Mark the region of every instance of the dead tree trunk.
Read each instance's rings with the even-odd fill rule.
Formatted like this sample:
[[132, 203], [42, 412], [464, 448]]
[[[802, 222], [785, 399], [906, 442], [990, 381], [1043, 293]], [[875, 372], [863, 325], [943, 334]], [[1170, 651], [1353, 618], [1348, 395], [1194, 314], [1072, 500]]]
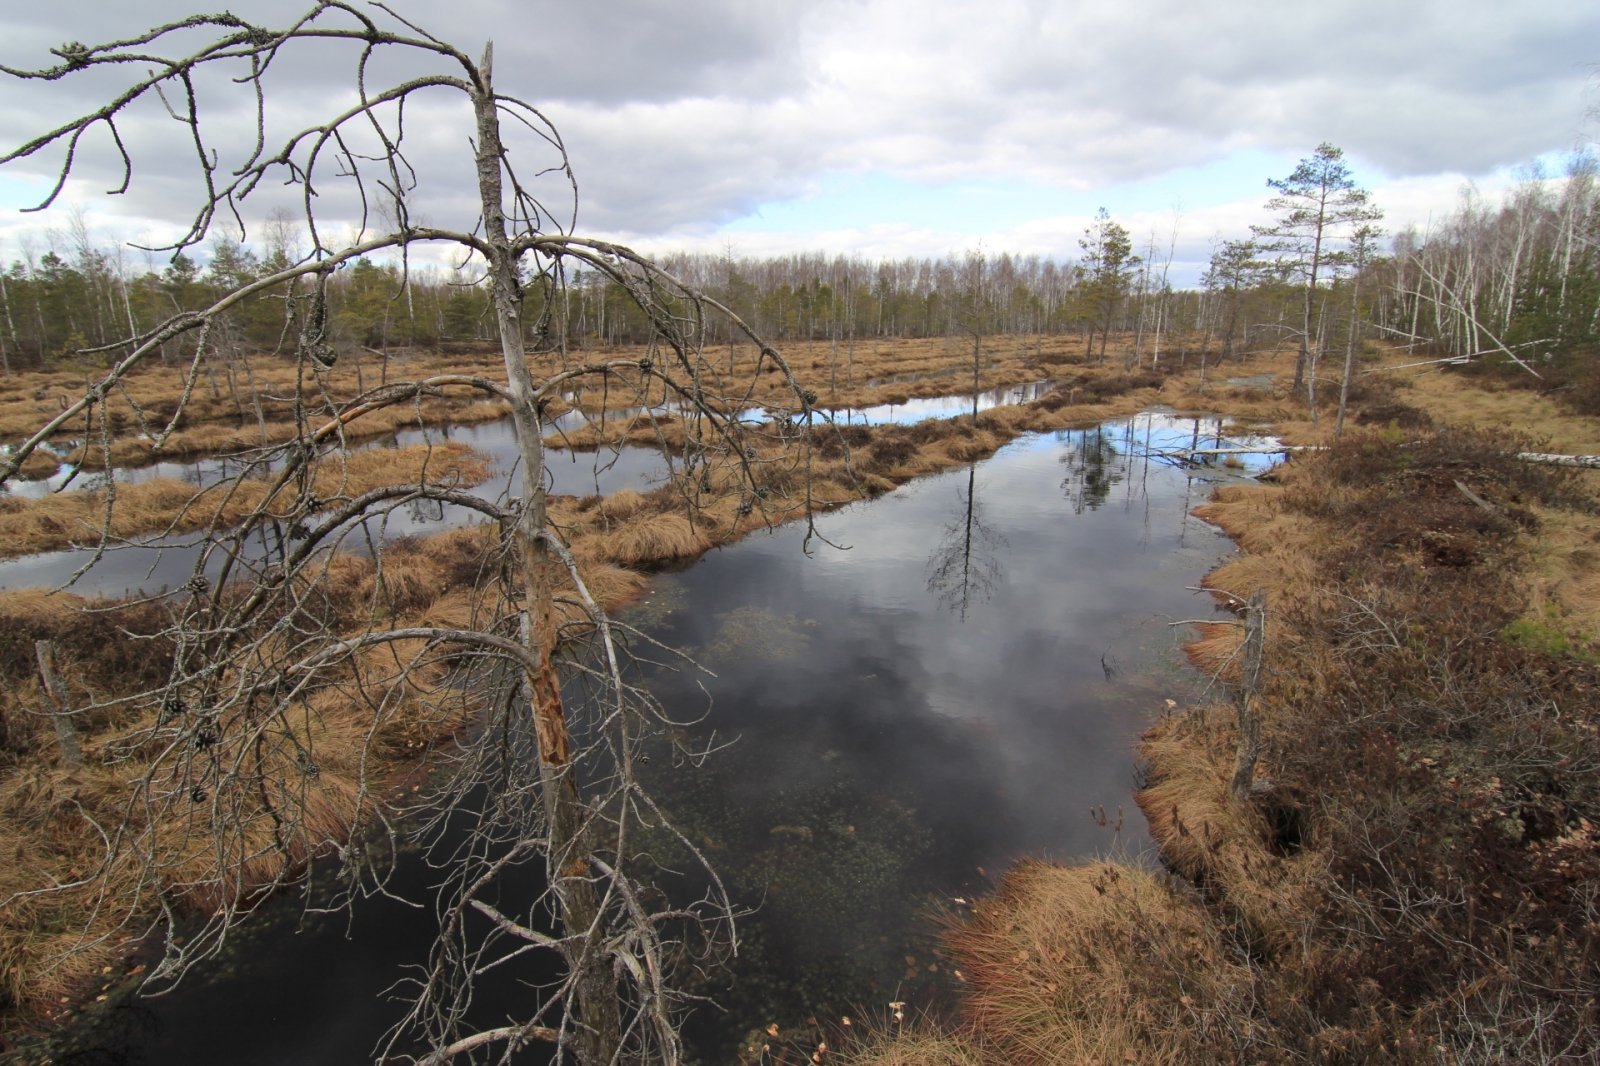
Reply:
[[1521, 452], [1515, 456], [1519, 461], [1540, 464], [1567, 466], [1595, 469], [1600, 469], [1600, 455], [1579, 455]]
[[35, 640], [35, 646], [37, 663], [44, 691], [51, 706], [50, 714], [61, 754], [62, 765], [71, 770], [82, 769], [83, 758], [77, 729], [71, 718], [70, 702], [54, 668], [54, 651], [52, 643], [47, 640]]
[[502, 151], [492, 76], [492, 45], [486, 47], [472, 97], [477, 119], [477, 173], [483, 217], [483, 234], [489, 246], [489, 274], [522, 463], [522, 500], [515, 533], [522, 570], [524, 600], [523, 635], [536, 666], [525, 679], [538, 742], [544, 801], [549, 822], [552, 886], [559, 902], [561, 924], [567, 939], [566, 959], [577, 979], [580, 1061], [593, 1066], [616, 1061], [622, 1041], [621, 1017], [615, 982], [601, 943], [600, 903], [589, 862], [584, 817], [572, 753], [572, 744], [553, 656], [556, 635], [553, 611], [555, 573], [550, 551], [542, 536], [547, 523], [542, 436], [533, 381], [525, 358], [517, 261], [509, 239], [503, 206]]
[[1235, 800], [1242, 801], [1249, 796], [1260, 751], [1260, 721], [1255, 704], [1260, 682], [1265, 632], [1265, 593], [1258, 591], [1252, 595], [1245, 608], [1245, 640], [1242, 651], [1241, 689], [1238, 712], [1238, 734], [1235, 767], [1230, 789]]

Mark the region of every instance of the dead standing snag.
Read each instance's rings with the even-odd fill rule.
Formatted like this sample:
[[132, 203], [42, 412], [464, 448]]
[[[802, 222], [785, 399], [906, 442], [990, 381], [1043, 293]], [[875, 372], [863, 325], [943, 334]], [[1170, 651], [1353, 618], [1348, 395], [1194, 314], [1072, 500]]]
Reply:
[[[291, 880], [311, 856], [337, 848], [355, 882], [371, 874], [365, 848], [345, 843], [349, 830], [381, 822], [366, 759], [385, 729], [422, 706], [448, 705], [454, 721], [477, 717], [481, 739], [462, 750], [445, 809], [475, 820], [466, 840], [450, 845], [448, 889], [437, 902], [443, 933], [413, 986], [409, 1013], [380, 1051], [397, 1056], [421, 1042], [431, 1063], [492, 1047], [508, 1058], [530, 1040], [554, 1041], [559, 1059], [677, 1061], [676, 1023], [685, 1003], [671, 985], [672, 930], [699, 922], [726, 932], [730, 909], [714, 874], [712, 895], [691, 907], [657, 910], [632, 873], [640, 828], [663, 820], [632, 777], [632, 755], [661, 708], [628, 681], [618, 640], [552, 523], [545, 496], [541, 412], [546, 401], [585, 377], [644, 390], [657, 381], [686, 411], [685, 496], [697, 486], [740, 495], [740, 516], [763, 513], [768, 492], [756, 484], [766, 442], [736, 418], [749, 396], [729, 396], [703, 351], [707, 315], [722, 315], [747, 336], [744, 323], [628, 249], [571, 233], [576, 190], [558, 133], [536, 108], [494, 87], [492, 46], [476, 60], [388, 10], [325, 0], [281, 29], [256, 26], [230, 15], [194, 16], [121, 41], [54, 48], [58, 63], [39, 69], [0, 68], [25, 83], [62, 83], [92, 70], [129, 79], [105, 101], [0, 156], [0, 165], [54, 157], [56, 179], [37, 209], [49, 208], [88, 165], [86, 148], [106, 134], [122, 193], [138, 182], [141, 143], [124, 135], [137, 108], [157, 104], [182, 126], [199, 189], [195, 211], [165, 250], [177, 252], [204, 241], [220, 217], [245, 230], [246, 212], [286, 184], [311, 242], [307, 255], [115, 347], [98, 379], [0, 462], [1, 483], [65, 425], [88, 422], [125, 376], [171, 340], [195, 336], [197, 367], [212, 323], [250, 294], [281, 292], [299, 337], [296, 438], [255, 454], [273, 489], [241, 524], [207, 526], [192, 581], [167, 598], [172, 665], [165, 683], [114, 702], [134, 720], [101, 757], [125, 772], [128, 799], [107, 850], [99, 892], [127, 916], [97, 937], [164, 936], [169, 951], [151, 976], [169, 983], [218, 948], [264, 890]], [[320, 380], [335, 354], [320, 329], [327, 276], [363, 256], [409, 257], [422, 247], [448, 248], [479, 273], [490, 291], [505, 372], [503, 383], [456, 377], [387, 385], [346, 404], [331, 401]], [[514, 495], [489, 503], [464, 494], [436, 469], [407, 485], [357, 495], [317, 488], [316, 474], [338, 463], [345, 429], [367, 414], [453, 388], [509, 399], [519, 446], [520, 481]], [[395, 508], [431, 501], [476, 507], [501, 531], [465, 625], [409, 625], [389, 588], [380, 525]], [[559, 296], [570, 266], [618, 282], [653, 324], [651, 357], [627, 363], [572, 365], [560, 350]], [[456, 228], [421, 224], [421, 199], [432, 190], [407, 155], [408, 118], [441, 98], [454, 101], [475, 204]], [[344, 49], [351, 62], [353, 98], [329, 118], [277, 137], [274, 71], [306, 49]], [[477, 1029], [465, 1019], [479, 977], [531, 949], [559, 953], [563, 976], [512, 1023]], [[330, 714], [361, 708], [367, 732], [343, 808], [330, 795], [325, 770]], [[505, 870], [543, 857], [548, 893], [516, 904], [479, 898]], [[338, 586], [341, 546], [366, 546], [377, 575], [366, 611]], [[206, 117], [243, 96], [254, 103], [255, 135], [235, 144]], [[791, 388], [796, 412], [810, 409], [781, 355], [750, 337]], [[335, 241], [325, 204], [350, 203], [354, 235]], [[558, 629], [557, 596], [569, 599], [588, 625]], [[181, 940], [173, 934], [198, 899], [210, 914]], [[131, 884], [154, 908], [112, 900]], [[531, 148], [546, 155], [536, 172], [519, 170]], [[274, 546], [264, 558], [244, 546], [264, 534]], [[591, 693], [581, 706], [563, 701], [579, 682]], [[536, 378], [529, 355], [562, 368]], [[607, 767], [600, 778], [578, 781], [587, 762]], [[480, 806], [464, 798], [487, 783], [493, 790]], [[182, 422], [182, 400], [164, 428]]]

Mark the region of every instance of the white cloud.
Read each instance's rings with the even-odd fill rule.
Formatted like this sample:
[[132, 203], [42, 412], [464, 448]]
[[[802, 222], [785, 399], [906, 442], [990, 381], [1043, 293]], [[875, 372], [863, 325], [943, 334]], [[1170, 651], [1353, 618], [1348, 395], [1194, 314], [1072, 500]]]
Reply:
[[[1064, 207], [1024, 222], [946, 215], [920, 223], [813, 224], [805, 231], [760, 238], [797, 249], [856, 239], [863, 254], [933, 254], [974, 244], [1073, 255], [1086, 201], [1114, 202], [1126, 186], [1162, 187], [1160, 178], [1237, 157], [1296, 159], [1326, 139], [1346, 148], [1393, 217], [1426, 215], [1420, 197], [1441, 193], [1433, 211], [1448, 210], [1463, 180], [1491, 183], [1505, 167], [1571, 146], [1580, 130], [1600, 9], [1566, 0], [1528, 0], [1513, 7], [1494, 0], [1349, 0], [1337, 5], [1289, 5], [1261, 0], [1135, 0], [1117, 5], [1018, 0], [820, 0], [808, 6], [770, 0], [622, 0], [604, 5], [553, 4], [530, 12], [505, 0], [457, 0], [443, 20], [418, 7], [415, 16], [474, 55], [494, 36], [498, 88], [528, 98], [558, 122], [578, 172], [583, 226], [665, 247], [726, 243], [724, 227], [773, 204], [816, 194], [830, 175], [882, 173], [930, 184], [990, 181], [1061, 190]], [[133, 192], [119, 200], [88, 199], [97, 222], [153, 233], [174, 219], [196, 174], [179, 127], [155, 106], [124, 123], [125, 139], [142, 146]], [[119, 35], [186, 12], [172, 0], [131, 0], [110, 10], [96, 0], [61, 0], [11, 15], [0, 64], [37, 64], [49, 45], [95, 31]], [[458, 105], [417, 107], [408, 124], [410, 157], [430, 195], [420, 209], [437, 224], [470, 225], [471, 179], [463, 155], [470, 127]], [[279, 137], [351, 93], [349, 49], [316, 46], [282, 56], [271, 104], [283, 117], [269, 132]], [[36, 91], [12, 83], [0, 99], [0, 143], [14, 144], [104, 96], [108, 82], [98, 77], [83, 87], [70, 78]], [[1185, 211], [1184, 242], [1190, 253], [1258, 211], [1267, 172], [1229, 189], [1212, 188]], [[102, 137], [84, 159], [84, 197], [121, 180]], [[205, 115], [245, 142], [255, 130], [248, 99]], [[1133, 232], [1165, 228], [1170, 196], [1128, 211]], [[282, 0], [244, 0], [234, 8], [244, 17], [283, 19]], [[330, 179], [321, 205], [333, 216], [348, 214], [350, 201]], [[36, 222], [0, 217], [0, 234]], [[15, 201], [14, 183], [0, 179], [0, 203]], [[378, 63], [372, 83], [403, 70]]]

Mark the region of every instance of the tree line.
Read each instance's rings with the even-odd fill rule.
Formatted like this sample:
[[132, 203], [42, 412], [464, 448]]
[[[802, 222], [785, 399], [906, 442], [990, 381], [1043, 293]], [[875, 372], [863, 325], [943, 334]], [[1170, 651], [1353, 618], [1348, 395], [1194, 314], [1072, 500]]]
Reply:
[[[1377, 224], [1381, 212], [1351, 180], [1339, 149], [1323, 144], [1285, 179], [1269, 179], [1268, 222], [1241, 239], [1218, 239], [1198, 288], [1176, 289], [1169, 280], [1173, 251], [1153, 234], [1138, 253], [1129, 230], [1102, 210], [1083, 233], [1077, 259], [981, 252], [884, 260], [816, 252], [762, 258], [680, 253], [662, 259], [668, 273], [718, 300], [775, 342], [1007, 335], [1076, 334], [1089, 355], [1104, 358], [1111, 334], [1133, 334], [1132, 361], [1157, 363], [1176, 343], [1227, 359], [1243, 351], [1286, 345], [1297, 349], [1296, 388], [1302, 388], [1314, 353], [1356, 351], [1366, 336], [1534, 369], [1553, 362], [1567, 367], [1595, 346], [1600, 325], [1600, 189], [1594, 157], [1577, 155], [1559, 179], [1534, 171], [1497, 205], [1468, 189], [1455, 209], [1424, 232], [1408, 227], [1386, 242]], [[297, 257], [294, 227], [281, 219], [269, 224], [258, 248], [217, 236], [199, 253], [132, 260], [126, 250], [97, 247], [79, 215], [66, 231], [20, 241], [0, 275], [0, 371], [46, 367], [77, 352], [150, 331], [175, 313], [207, 306], [220, 294], [281, 269]], [[359, 258], [328, 277], [328, 329], [335, 348], [379, 350], [493, 340], [496, 322], [482, 272]], [[638, 280], [578, 269], [559, 287], [530, 283], [528, 321], [548, 321], [575, 348], [647, 343], [655, 329], [630, 291]], [[280, 350], [288, 336], [285, 298], [262, 292], [231, 312], [207, 338], [220, 352]], [[728, 341], [729, 325], [707, 324], [711, 342]]]

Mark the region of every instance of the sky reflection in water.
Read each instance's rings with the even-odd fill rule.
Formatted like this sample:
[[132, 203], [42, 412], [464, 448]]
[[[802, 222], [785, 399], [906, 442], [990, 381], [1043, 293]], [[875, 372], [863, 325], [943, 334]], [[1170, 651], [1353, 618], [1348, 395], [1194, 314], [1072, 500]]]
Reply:
[[[1188, 591], [1230, 544], [1187, 512], [1208, 490], [1183, 471], [1144, 456], [1151, 447], [1193, 446], [1195, 422], [1147, 414], [1112, 428], [1025, 437], [985, 462], [914, 482], [881, 499], [825, 516], [821, 531], [848, 550], [801, 551], [802, 529], [786, 528], [713, 553], [684, 573], [662, 577], [639, 617], [664, 641], [687, 648], [719, 676], [704, 681], [714, 702], [696, 737], [738, 738], [693, 779], [674, 811], [746, 901], [761, 901], [761, 911], [748, 923], [742, 982], [717, 994], [736, 1019], [712, 1022], [706, 1041], [735, 1034], [783, 1002], [842, 1011], [877, 997], [912, 999], [935, 990], [923, 911], [931, 901], [982, 892], [1009, 863], [1024, 855], [1067, 858], [1146, 846], [1142, 821], [1132, 806], [1133, 741], [1169, 697], [1182, 699], [1193, 679], [1178, 666], [1176, 619], [1211, 613], [1210, 603]], [[656, 679], [670, 707], [695, 707], [687, 678]], [[1119, 837], [1090, 817], [1096, 807], [1127, 818]]]

